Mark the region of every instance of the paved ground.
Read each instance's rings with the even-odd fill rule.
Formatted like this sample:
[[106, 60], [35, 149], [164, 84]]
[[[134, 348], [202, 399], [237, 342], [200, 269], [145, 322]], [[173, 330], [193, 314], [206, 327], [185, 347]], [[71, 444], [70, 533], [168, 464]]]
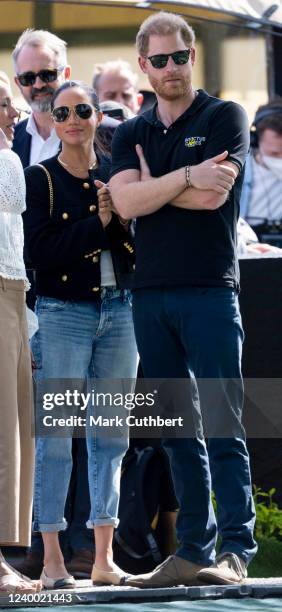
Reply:
[[44, 591], [39, 594], [22, 596], [16, 595], [8, 597], [0, 596], [0, 608], [7, 609], [7, 605], [17, 608], [62, 605], [71, 605], [113, 602], [148, 602], [185, 600], [226, 599], [253, 597], [257, 598], [276, 597], [282, 597], [282, 577], [280, 578], [254, 579], [247, 579], [241, 584], [237, 586], [222, 586], [178, 587], [163, 589], [140, 589], [129, 587], [93, 587], [90, 580], [77, 580], [78, 585], [75, 590], [64, 591], [60, 590], [54, 591]]
[[[188, 587], [182, 586], [163, 589], [141, 589], [130, 587], [94, 587], [90, 580], [77, 580], [77, 589], [65, 591], [60, 590], [44, 591], [38, 594], [32, 595], [8, 597], [0, 595], [0, 608], [7, 609], [7, 605], [17, 608], [62, 605], [71, 605], [113, 602], [148, 602], [186, 600], [225, 599], [252, 597], [261, 599], [268, 597], [282, 597], [282, 576], [278, 578], [247, 578], [240, 585], [220, 586], [202, 586]], [[11, 564], [23, 554], [21, 550], [12, 549], [10, 554], [6, 555]]]

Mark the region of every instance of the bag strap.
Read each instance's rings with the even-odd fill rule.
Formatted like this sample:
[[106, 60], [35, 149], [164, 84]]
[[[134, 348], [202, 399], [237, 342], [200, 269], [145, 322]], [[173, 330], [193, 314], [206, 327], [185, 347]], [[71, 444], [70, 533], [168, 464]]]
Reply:
[[[145, 503], [144, 494], [144, 480], [147, 469], [150, 462], [159, 453], [152, 447], [144, 447], [141, 451], [135, 450], [137, 454], [136, 473], [136, 491], [138, 503], [137, 507], [140, 511], [143, 506], [144, 511], [143, 514], [143, 523], [144, 535], [154, 560], [159, 564], [162, 560], [162, 555], [160, 551], [156, 540], [153, 533], [152, 527], [149, 520]], [[141, 463], [142, 456], [143, 458]]]
[[50, 209], [50, 216], [51, 218], [53, 214], [54, 202], [54, 197], [53, 186], [51, 176], [49, 172], [46, 167], [42, 164], [37, 164], [37, 166], [41, 167], [44, 171], [46, 175], [48, 183], [49, 189]]

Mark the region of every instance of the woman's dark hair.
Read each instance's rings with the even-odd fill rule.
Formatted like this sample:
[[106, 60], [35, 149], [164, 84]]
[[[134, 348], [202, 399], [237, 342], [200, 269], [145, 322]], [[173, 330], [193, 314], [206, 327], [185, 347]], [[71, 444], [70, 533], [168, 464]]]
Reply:
[[[87, 95], [96, 111], [99, 112], [100, 110], [99, 100], [96, 91], [83, 82], [76, 80], [70, 80], [64, 82], [54, 93], [51, 102], [51, 111], [53, 111], [55, 105], [55, 101], [62, 91], [72, 88], [78, 88], [83, 90]], [[104, 155], [108, 155], [108, 150], [106, 149], [98, 130], [96, 130], [94, 142], [95, 150], [99, 153]]]

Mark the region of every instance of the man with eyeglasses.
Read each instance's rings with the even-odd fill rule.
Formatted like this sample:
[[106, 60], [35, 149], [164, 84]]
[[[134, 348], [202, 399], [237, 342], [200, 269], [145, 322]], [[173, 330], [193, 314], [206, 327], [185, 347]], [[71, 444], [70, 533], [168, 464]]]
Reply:
[[[28, 118], [20, 122], [16, 127], [13, 149], [20, 157], [24, 167], [40, 162], [55, 155], [58, 151], [60, 142], [55, 132], [50, 112], [51, 106], [51, 101], [53, 94], [64, 81], [69, 79], [71, 74], [71, 68], [67, 60], [67, 43], [52, 33], [45, 30], [37, 30], [27, 29], [22, 34], [17, 42], [12, 55], [15, 71], [15, 80], [25, 100], [31, 109], [31, 113]], [[102, 120], [100, 131], [106, 130], [112, 134], [119, 123], [110, 117]]]
[[[180, 508], [177, 522], [178, 550], [151, 573], [126, 579], [125, 585], [139, 587], [167, 587], [205, 583], [218, 584], [233, 584], [241, 582], [247, 575], [247, 566], [257, 549], [253, 536], [255, 517], [245, 433], [241, 423], [243, 392], [241, 374], [241, 357], [243, 334], [238, 303], [239, 271], [236, 250], [236, 229], [244, 165], [249, 145], [248, 121], [240, 105], [212, 97], [202, 90], [194, 90], [192, 83], [192, 71], [195, 60], [195, 38], [193, 30], [182, 17], [161, 11], [143, 22], [136, 37], [140, 68], [147, 75], [157, 97], [157, 103], [152, 109], [118, 127], [113, 140], [113, 162], [110, 187], [114, 205], [123, 219], [136, 218], [136, 255], [135, 288], [133, 292], [133, 313], [137, 343], [145, 378], [173, 379], [175, 396], [181, 382], [190, 378], [190, 393], [182, 395], [187, 420], [197, 425], [188, 437], [176, 437], [163, 441], [170, 457], [176, 493]], [[218, 505], [216, 519], [211, 499], [212, 488]], [[218, 534], [221, 540], [217, 557], [215, 549]], [[198, 418], [200, 412], [203, 420], [205, 439]]]
[[50, 112], [50, 106], [53, 93], [64, 81], [70, 78], [71, 69], [67, 62], [66, 43], [55, 35], [47, 31], [29, 29], [24, 31], [18, 40], [12, 55], [15, 71], [15, 81], [28, 105], [32, 111], [27, 120], [22, 121], [16, 128], [13, 149], [20, 157], [24, 167], [39, 162], [56, 154], [59, 147], [59, 140], [55, 132]]

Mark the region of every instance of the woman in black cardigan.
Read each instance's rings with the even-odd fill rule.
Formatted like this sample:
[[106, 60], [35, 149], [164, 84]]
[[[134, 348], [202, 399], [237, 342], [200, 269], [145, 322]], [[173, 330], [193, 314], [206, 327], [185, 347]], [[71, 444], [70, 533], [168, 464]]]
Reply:
[[[96, 131], [102, 117], [95, 92], [76, 81], [70, 81], [61, 86], [54, 94], [52, 114], [56, 131], [62, 142], [62, 149], [58, 155], [26, 170], [27, 196], [27, 210], [24, 218], [27, 252], [36, 270], [37, 313], [40, 325], [32, 346], [37, 365], [37, 379], [45, 381], [44, 391], [51, 392], [38, 420], [41, 426], [41, 433], [37, 440], [34, 500], [34, 529], [42, 532], [44, 551], [43, 585], [48, 588], [74, 588], [74, 578], [68, 575], [59, 545], [58, 532], [65, 529], [64, 509], [72, 466], [71, 451], [71, 436], [65, 437], [66, 428], [62, 430], [61, 437], [55, 437], [52, 416], [60, 416], [50, 399], [57, 386], [46, 379], [74, 379], [73, 390], [85, 391], [84, 383], [86, 379], [115, 379], [128, 379], [136, 377], [136, 348], [131, 314], [130, 287], [134, 266], [134, 253], [128, 225], [112, 211], [111, 201], [106, 183], [109, 177], [110, 162], [93, 143]], [[92, 573], [93, 584], [120, 584], [125, 574], [112, 562], [112, 532], [118, 523], [119, 484], [121, 460], [127, 448], [127, 432], [113, 432], [111, 438], [98, 436], [88, 428], [87, 433], [88, 465], [91, 511], [87, 527], [94, 528], [96, 555]], [[80, 406], [77, 415], [84, 418], [86, 414], [85, 406]], [[103, 413], [108, 416], [108, 405]]]

